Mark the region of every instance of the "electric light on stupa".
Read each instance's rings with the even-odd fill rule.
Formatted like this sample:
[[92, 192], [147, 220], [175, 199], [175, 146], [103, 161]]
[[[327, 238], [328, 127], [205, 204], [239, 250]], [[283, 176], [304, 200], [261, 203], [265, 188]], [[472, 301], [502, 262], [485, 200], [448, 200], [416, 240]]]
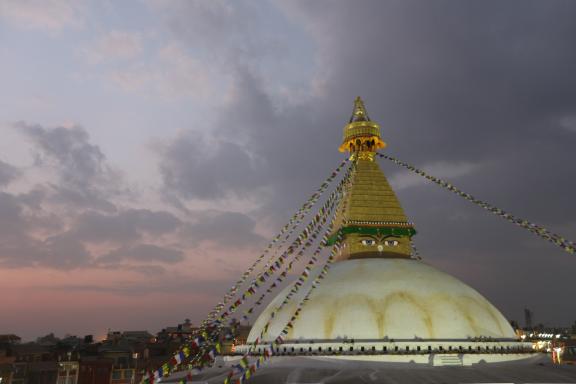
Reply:
[[[351, 160], [355, 162], [355, 170], [336, 211], [333, 228], [328, 245], [341, 238], [342, 247], [324, 280], [311, 293], [308, 300], [278, 349], [280, 353], [357, 351], [461, 351], [488, 352], [522, 348], [511, 326], [501, 313], [477, 291], [455, 278], [423, 262], [414, 256], [410, 240], [416, 233], [413, 225], [407, 218], [395, 194], [375, 159], [376, 152], [386, 146], [381, 137], [379, 125], [371, 121], [361, 99], [357, 97], [349, 124], [344, 129], [344, 138], [339, 150], [349, 152]], [[289, 286], [276, 296], [256, 320], [248, 338], [248, 345], [260, 337], [259, 344], [272, 343], [291, 319], [297, 304], [303, 297], [305, 288], [287, 304], [277, 311], [292, 286]]]

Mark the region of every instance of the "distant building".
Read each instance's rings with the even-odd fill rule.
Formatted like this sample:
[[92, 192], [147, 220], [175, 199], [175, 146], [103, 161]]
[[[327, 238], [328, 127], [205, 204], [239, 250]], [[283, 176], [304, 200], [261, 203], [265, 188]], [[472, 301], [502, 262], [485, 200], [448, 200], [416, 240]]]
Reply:
[[0, 357], [0, 383], [3, 384], [5, 383], [10, 384], [12, 383], [12, 378], [14, 370], [14, 367], [12, 363], [1, 362], [2, 360]]
[[118, 341], [135, 342], [146, 343], [154, 341], [155, 337], [147, 331], [109, 331], [106, 338], [105, 342], [111, 343], [120, 342]]
[[243, 345], [247, 343], [247, 339], [249, 334], [251, 330], [251, 325], [243, 325], [238, 322], [232, 322], [230, 325], [223, 328], [219, 341], [220, 341], [222, 347], [223, 353], [235, 353], [235, 349], [237, 345]]
[[11, 384], [24, 384], [28, 382], [28, 364], [24, 362], [18, 362], [13, 365], [13, 372]]
[[158, 333], [158, 338], [160, 341], [169, 340], [185, 341], [190, 339], [197, 335], [199, 331], [199, 328], [193, 326], [189, 319], [186, 319], [185, 322], [174, 327], [167, 327]]
[[51, 346], [37, 344], [35, 343], [29, 343], [25, 344], [15, 345], [11, 348], [16, 357], [16, 362], [21, 363], [26, 362], [30, 363], [35, 362], [56, 361], [56, 357]]
[[78, 384], [79, 374], [79, 361], [62, 361], [58, 363], [58, 375], [56, 384]]
[[4, 343], [0, 343], [0, 384], [9, 384], [11, 383], [14, 370], [14, 366], [15, 358], [12, 353], [10, 344]]
[[52, 384], [56, 383], [57, 373], [57, 367], [56, 356], [51, 347], [34, 343], [28, 343], [26, 344], [17, 344], [12, 346], [12, 351], [15, 358], [13, 366], [13, 372], [11, 384]]
[[4, 347], [0, 343], [0, 384], [12, 384], [12, 377], [14, 374], [14, 362], [16, 359], [12, 354], [10, 350], [7, 345]]
[[111, 384], [127, 384], [131, 383], [135, 376], [136, 364], [135, 358], [139, 356], [138, 352], [134, 352], [134, 346], [132, 346], [125, 340], [120, 340], [117, 345], [102, 345], [99, 351], [99, 356], [104, 359], [112, 361]]
[[[57, 382], [57, 377], [58, 369], [56, 361], [42, 361], [38, 362], [33, 362], [28, 364], [27, 371], [27, 381], [22, 382], [25, 384], [53, 384]], [[13, 384], [17, 384], [17, 383], [13, 381]]]
[[97, 358], [83, 358], [80, 362], [79, 367], [78, 384], [110, 384], [112, 373], [113, 361], [109, 359], [104, 359], [96, 357]]
[[147, 331], [123, 331], [121, 337], [122, 339], [128, 342], [135, 342], [146, 343], [151, 342], [153, 341], [155, 337]]
[[134, 368], [122, 368], [114, 367], [112, 371], [111, 379], [110, 384], [130, 384], [134, 383], [135, 376], [135, 372]]
[[51, 333], [44, 336], [37, 338], [36, 343], [42, 345], [51, 346], [56, 345], [59, 341], [60, 343], [60, 339], [53, 334], [55, 333]]

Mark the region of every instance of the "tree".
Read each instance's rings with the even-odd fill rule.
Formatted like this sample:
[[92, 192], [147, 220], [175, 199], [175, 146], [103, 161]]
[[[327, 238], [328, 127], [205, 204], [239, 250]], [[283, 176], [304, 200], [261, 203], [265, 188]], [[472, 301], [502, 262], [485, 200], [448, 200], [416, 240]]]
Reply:
[[38, 337], [36, 341], [38, 344], [45, 345], [55, 345], [61, 340], [55, 336], [54, 333], [50, 333], [46, 335], [41, 337]]

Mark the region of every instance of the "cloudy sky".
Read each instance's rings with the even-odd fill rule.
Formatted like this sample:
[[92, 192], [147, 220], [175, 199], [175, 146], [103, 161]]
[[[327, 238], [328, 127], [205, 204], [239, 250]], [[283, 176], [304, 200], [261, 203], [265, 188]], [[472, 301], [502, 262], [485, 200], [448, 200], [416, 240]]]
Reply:
[[[189, 317], [197, 323], [290, 216], [344, 156], [336, 151], [355, 96], [362, 95], [372, 118], [380, 123], [389, 153], [430, 171], [480, 198], [576, 240], [576, 28], [576, 3], [572, 1], [346, 1], [342, 0], [288, 1], [249, 0], [235, 1], [152, 1], [2, 0], [0, 8], [0, 333], [15, 333], [29, 340], [47, 332], [103, 335], [106, 330], [145, 329], [155, 331]], [[508, 318], [522, 321], [524, 306], [533, 310], [535, 322], [564, 326], [576, 320], [573, 302], [575, 257], [389, 164], [382, 164], [417, 229], [416, 243], [425, 261], [461, 278], [489, 298]]]

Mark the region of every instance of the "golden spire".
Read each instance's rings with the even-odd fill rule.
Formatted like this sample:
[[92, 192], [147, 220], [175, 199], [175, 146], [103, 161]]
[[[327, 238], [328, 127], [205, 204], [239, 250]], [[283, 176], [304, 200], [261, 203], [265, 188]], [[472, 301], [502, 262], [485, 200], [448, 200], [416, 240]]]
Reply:
[[358, 121], [370, 121], [365, 108], [363, 100], [358, 96], [355, 100], [354, 103], [354, 110], [349, 122], [350, 123]]
[[384, 148], [387, 144], [381, 139], [380, 132], [380, 126], [376, 123], [371, 121], [368, 115], [361, 97], [357, 97], [354, 102], [354, 110], [349, 122], [344, 129], [344, 136], [343, 141], [339, 148], [340, 152], [347, 151], [351, 153], [351, 159], [358, 157], [373, 160], [375, 151]]
[[[344, 139], [339, 151], [350, 151], [351, 159], [356, 161], [356, 169], [346, 193], [339, 206], [334, 225], [335, 230], [343, 234], [345, 247], [340, 259], [387, 257], [410, 257], [412, 252], [410, 239], [416, 232], [412, 224], [408, 220], [395, 194], [374, 158], [376, 151], [386, 146], [380, 135], [380, 128], [378, 124], [370, 120], [361, 97], [356, 97], [354, 104], [353, 115], [344, 129]], [[334, 232], [332, 239], [336, 236]]]

